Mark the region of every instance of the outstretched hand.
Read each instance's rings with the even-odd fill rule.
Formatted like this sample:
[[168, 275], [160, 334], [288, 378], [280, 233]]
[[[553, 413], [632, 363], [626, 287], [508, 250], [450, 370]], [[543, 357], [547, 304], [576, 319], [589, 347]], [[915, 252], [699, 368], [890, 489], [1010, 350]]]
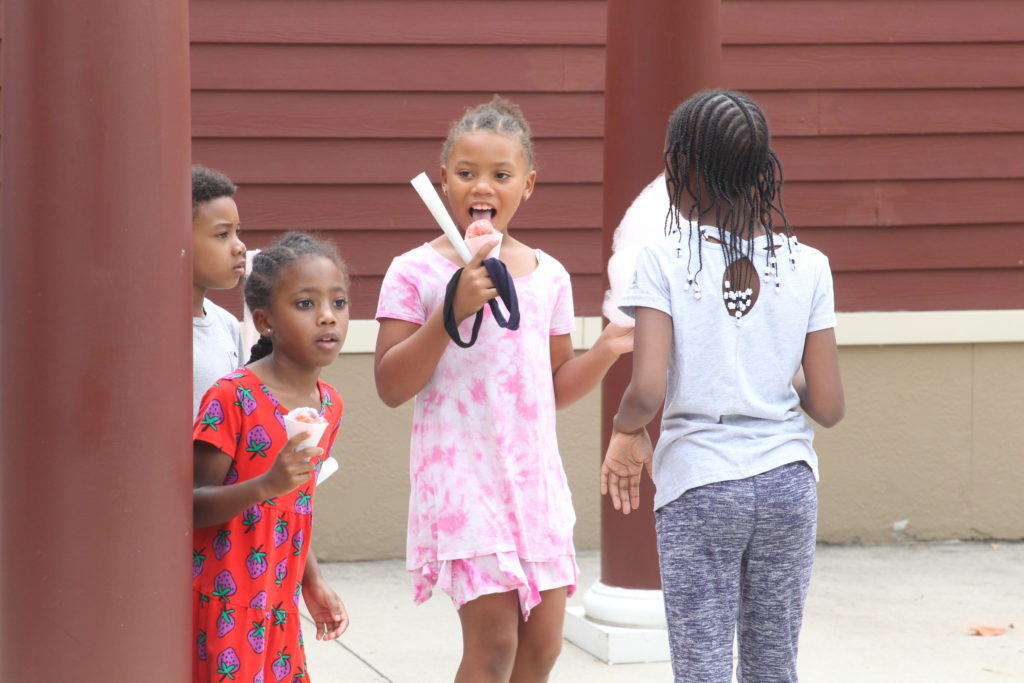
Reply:
[[628, 433], [613, 431], [601, 470], [600, 479], [601, 495], [610, 495], [614, 509], [620, 510], [626, 515], [640, 506], [639, 486], [642, 469], [646, 466], [650, 475], [653, 452], [653, 445], [645, 428], [636, 432]]
[[466, 266], [464, 267], [457, 286], [453, 303], [453, 310], [457, 324], [477, 313], [490, 300], [498, 296], [498, 292], [490, 278], [486, 269], [482, 264], [490, 250], [499, 243], [497, 239], [493, 239], [481, 247]]
[[597, 343], [604, 343], [616, 356], [631, 352], [634, 345], [634, 333], [635, 327], [631, 326], [625, 326], [617, 323], [609, 322], [603, 329], [599, 336]]

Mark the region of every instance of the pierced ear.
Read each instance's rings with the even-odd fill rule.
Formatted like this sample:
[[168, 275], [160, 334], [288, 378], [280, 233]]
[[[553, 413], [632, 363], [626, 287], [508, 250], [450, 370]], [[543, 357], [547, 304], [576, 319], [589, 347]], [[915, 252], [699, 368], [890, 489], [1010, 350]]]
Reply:
[[253, 325], [257, 332], [262, 336], [269, 335], [272, 331], [272, 326], [270, 323], [268, 313], [262, 309], [257, 309], [251, 312]]

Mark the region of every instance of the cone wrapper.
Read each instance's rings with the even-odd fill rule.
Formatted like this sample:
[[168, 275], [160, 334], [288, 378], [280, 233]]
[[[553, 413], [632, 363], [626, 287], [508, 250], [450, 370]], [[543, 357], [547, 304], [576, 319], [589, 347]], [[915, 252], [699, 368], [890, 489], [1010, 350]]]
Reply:
[[479, 250], [487, 243], [497, 238], [497, 243], [484, 258], [498, 258], [503, 237], [503, 233], [495, 231], [494, 233], [473, 237], [465, 238], [465, 242], [471, 254], [476, 255]]
[[339, 463], [334, 457], [328, 457], [323, 462], [316, 479], [316, 485], [320, 485], [328, 478], [339, 469]]

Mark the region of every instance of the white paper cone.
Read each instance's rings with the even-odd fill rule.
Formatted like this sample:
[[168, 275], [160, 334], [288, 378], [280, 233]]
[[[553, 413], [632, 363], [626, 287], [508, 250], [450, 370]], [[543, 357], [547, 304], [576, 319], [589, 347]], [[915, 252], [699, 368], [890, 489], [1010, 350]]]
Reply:
[[293, 419], [290, 412], [284, 416], [284, 421], [287, 435], [289, 439], [300, 433], [308, 433], [307, 437], [299, 443], [296, 450], [301, 450], [317, 446], [327, 426], [327, 422], [317, 423], [310, 423], [297, 421]]
[[498, 258], [503, 237], [503, 233], [495, 232], [495, 233], [468, 238], [464, 240], [471, 254], [475, 256], [480, 249], [488, 242], [496, 238], [498, 239], [498, 243], [489, 253], [485, 258]]

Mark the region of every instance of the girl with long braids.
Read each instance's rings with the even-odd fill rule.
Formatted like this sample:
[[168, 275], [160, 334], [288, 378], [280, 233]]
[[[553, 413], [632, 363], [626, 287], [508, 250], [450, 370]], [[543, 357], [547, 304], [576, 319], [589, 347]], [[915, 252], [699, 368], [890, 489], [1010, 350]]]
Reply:
[[[846, 412], [836, 345], [832, 280], [827, 258], [819, 251], [796, 242], [779, 198], [783, 175], [762, 112], [751, 99], [733, 91], [706, 91], [683, 102], [670, 117], [665, 150], [666, 183], [670, 198], [665, 237], [642, 248], [633, 281], [619, 305], [636, 323], [632, 378], [621, 400], [601, 473], [601, 489], [624, 514], [638, 507], [641, 468], [652, 469], [659, 558], [675, 680], [707, 683], [732, 681], [733, 637], [738, 643], [738, 681], [795, 681], [798, 639], [815, 550], [817, 459], [805, 414], [826, 428], [835, 425]], [[662, 424], [655, 450], [645, 428], [663, 405]]]
[[[204, 394], [194, 434], [193, 682], [268, 680], [309, 681], [302, 639], [298, 602], [301, 594], [314, 621], [318, 640], [336, 639], [347, 628], [348, 618], [343, 603], [321, 574], [315, 556], [309, 553], [316, 474], [335, 440], [342, 413], [342, 401], [336, 390], [319, 378], [320, 370], [336, 359], [347, 332], [349, 278], [344, 264], [331, 245], [294, 231], [257, 255], [243, 291], [261, 340], [253, 348], [249, 363], [221, 379]], [[298, 448], [305, 435], [287, 436], [283, 416], [293, 408], [312, 406], [328, 425], [317, 447]]]

